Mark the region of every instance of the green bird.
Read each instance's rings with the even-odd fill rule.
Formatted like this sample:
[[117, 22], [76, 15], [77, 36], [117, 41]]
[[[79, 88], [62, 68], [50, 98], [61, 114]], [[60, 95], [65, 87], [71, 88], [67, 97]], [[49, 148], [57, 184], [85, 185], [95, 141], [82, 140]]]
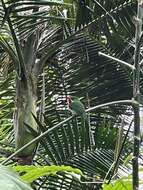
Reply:
[[90, 132], [90, 127], [87, 114], [86, 113], [85, 108], [83, 104], [79, 99], [78, 97], [72, 96], [68, 96], [67, 99], [67, 103], [68, 105], [70, 110], [75, 113], [79, 116], [81, 117], [81, 125], [78, 125], [82, 127], [79, 128], [81, 140], [81, 146], [83, 147], [81, 147], [83, 150], [85, 146], [85, 149], [90, 148], [91, 141]]
[[84, 105], [83, 104], [79, 99], [78, 97], [72, 96], [68, 96], [67, 99], [67, 103], [69, 107], [71, 110], [72, 111], [76, 113], [77, 115], [81, 116], [84, 120], [85, 121], [89, 122], [88, 121], [88, 119], [86, 114]]

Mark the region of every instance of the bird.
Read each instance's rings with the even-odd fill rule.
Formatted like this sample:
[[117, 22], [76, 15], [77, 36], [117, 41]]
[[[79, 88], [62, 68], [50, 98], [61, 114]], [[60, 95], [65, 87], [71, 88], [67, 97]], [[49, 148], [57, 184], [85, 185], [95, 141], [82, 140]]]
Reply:
[[86, 113], [84, 104], [82, 103], [78, 97], [72, 96], [67, 96], [67, 103], [70, 111], [78, 116], [82, 117], [81, 118], [81, 124], [79, 129], [80, 131], [82, 148], [88, 149], [87, 148], [89, 147], [90, 148], [91, 143], [90, 126], [88, 117]]
[[71, 111], [72, 112], [78, 115], [79, 117], [80, 115], [82, 119], [83, 118], [84, 121], [88, 121], [87, 114], [86, 113], [84, 104], [82, 103], [78, 97], [74, 96], [67, 96], [67, 102], [68, 106]]

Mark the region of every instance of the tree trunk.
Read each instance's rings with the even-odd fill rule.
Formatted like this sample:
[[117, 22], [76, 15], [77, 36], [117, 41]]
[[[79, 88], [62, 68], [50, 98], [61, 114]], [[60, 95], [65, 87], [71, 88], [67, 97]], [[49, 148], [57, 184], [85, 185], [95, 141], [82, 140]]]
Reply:
[[[15, 137], [16, 149], [19, 149], [24, 145], [32, 140], [35, 136], [36, 135], [32, 134], [32, 130], [36, 131], [37, 133], [37, 125], [35, 120], [32, 114], [34, 114], [36, 117], [36, 104], [37, 96], [36, 94], [37, 82], [33, 80], [35, 78], [31, 74], [26, 77], [24, 76], [20, 79], [17, 78], [16, 81], [16, 108], [14, 116], [14, 123]], [[16, 156], [18, 156], [17, 158], [20, 164], [31, 164], [34, 153], [36, 148], [36, 144], [32, 144], [26, 149], [22, 151]], [[30, 126], [33, 129], [31, 130], [30, 131]]]

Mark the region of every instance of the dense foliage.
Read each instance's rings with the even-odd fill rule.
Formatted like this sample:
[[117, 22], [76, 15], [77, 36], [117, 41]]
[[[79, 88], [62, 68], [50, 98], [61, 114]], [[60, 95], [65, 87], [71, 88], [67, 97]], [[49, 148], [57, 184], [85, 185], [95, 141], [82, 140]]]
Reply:
[[[43, 189], [59, 189], [64, 190], [68, 189], [75, 190], [100, 189], [103, 183], [112, 177], [113, 181], [127, 174], [131, 174], [131, 158], [128, 162], [128, 166], [124, 165], [124, 160], [130, 155], [133, 149], [133, 127], [132, 129], [133, 110], [130, 102], [133, 96], [133, 75], [131, 67], [127, 67], [112, 59], [99, 55], [99, 51], [122, 60], [133, 65], [135, 27], [133, 18], [136, 14], [136, 1], [132, 0], [79, 0], [73, 1], [25, 0], [21, 1], [15, 0], [1, 0], [0, 7], [0, 90], [0, 121], [1, 125], [0, 130], [0, 148], [1, 160], [4, 160], [15, 151], [42, 133], [48, 130], [50, 131], [37, 142], [22, 151], [18, 156], [12, 159], [7, 163], [16, 165], [16, 159], [18, 163], [27, 164], [32, 161], [33, 167], [45, 167], [53, 165], [61, 166], [59, 165], [71, 166], [79, 169], [83, 172], [83, 176], [79, 176], [68, 174], [59, 169], [59, 171], [56, 175], [38, 176], [39, 178], [32, 183], [32, 188]], [[67, 119], [71, 114], [68, 110], [66, 99], [67, 95], [78, 96], [84, 104], [87, 112], [89, 123], [88, 130], [79, 116], [73, 117], [69, 120], [56, 127], [59, 123]], [[141, 92], [142, 90], [142, 74], [141, 76]], [[109, 189], [105, 184], [104, 189]], [[86, 133], [89, 129], [89, 135]]]

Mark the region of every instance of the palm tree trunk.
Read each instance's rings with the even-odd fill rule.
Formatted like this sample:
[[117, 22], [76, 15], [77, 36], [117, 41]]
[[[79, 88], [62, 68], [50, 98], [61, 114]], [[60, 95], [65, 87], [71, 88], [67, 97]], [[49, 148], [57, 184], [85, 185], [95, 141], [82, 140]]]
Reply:
[[[33, 77], [30, 77], [33, 75], [31, 75], [26, 78], [27, 77], [22, 77], [21, 79], [17, 79], [16, 82], [16, 108], [14, 116], [14, 122], [15, 128], [14, 126], [15, 132], [15, 137], [16, 149], [20, 149], [24, 145], [29, 142], [34, 138], [34, 136], [31, 131], [30, 128], [31, 126], [32, 130], [33, 130], [37, 132], [37, 125], [32, 114], [34, 114], [36, 117], [36, 99], [37, 101], [36, 90], [37, 82], [33, 82]], [[32, 144], [24, 150], [18, 154], [19, 162], [19, 163], [24, 164], [30, 164], [32, 161], [33, 156], [35, 151], [36, 145], [37, 144]]]

